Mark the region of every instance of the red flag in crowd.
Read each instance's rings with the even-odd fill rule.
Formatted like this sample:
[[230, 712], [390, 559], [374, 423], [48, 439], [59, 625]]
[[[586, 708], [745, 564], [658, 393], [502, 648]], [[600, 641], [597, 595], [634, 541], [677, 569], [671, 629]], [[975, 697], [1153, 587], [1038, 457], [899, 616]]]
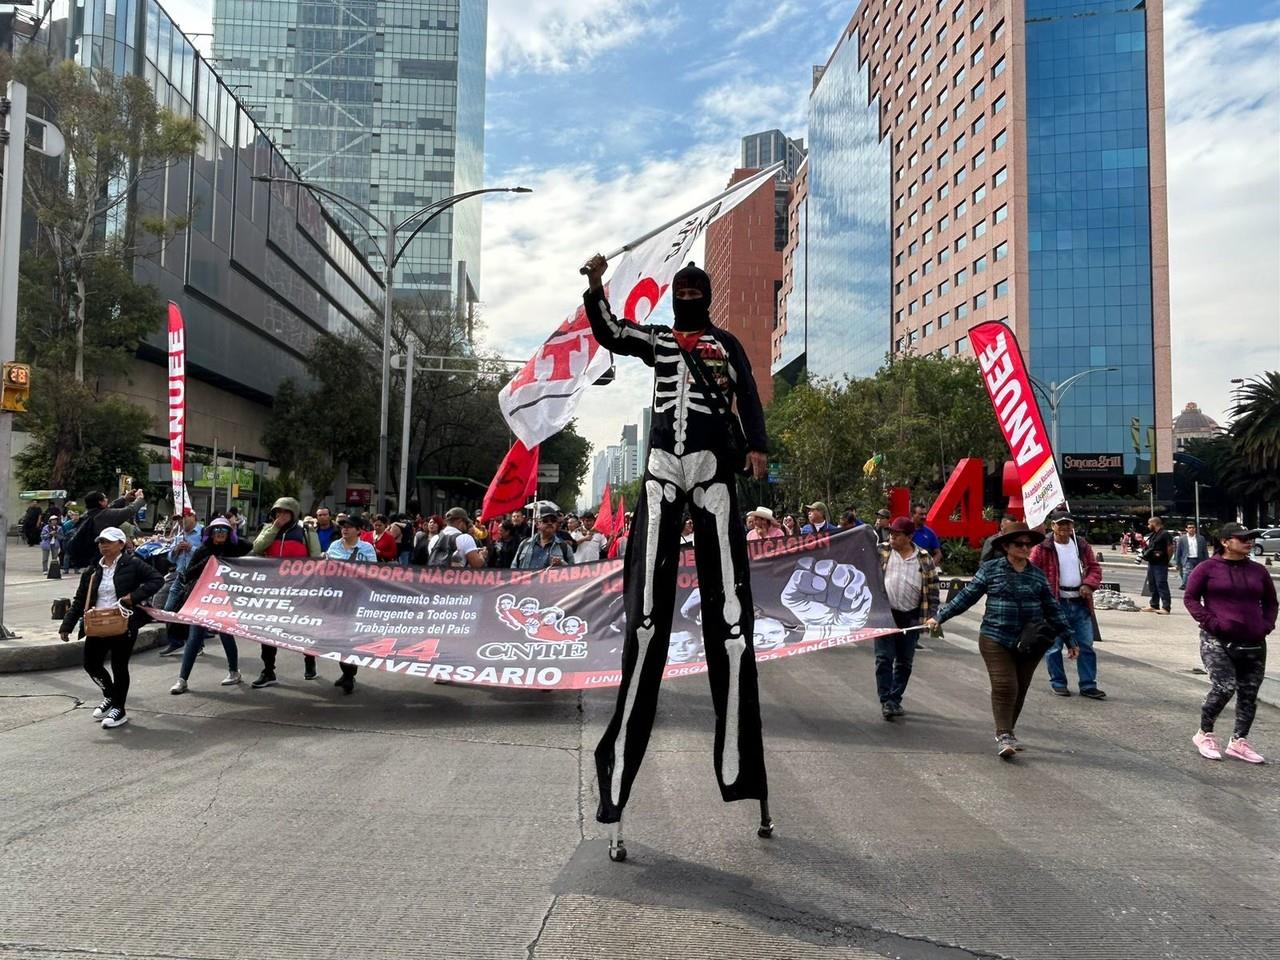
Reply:
[[530, 450], [518, 438], [504, 459], [489, 486], [482, 503], [482, 520], [486, 521], [504, 516], [514, 510], [522, 508], [536, 491], [540, 452], [539, 445]]
[[594, 526], [594, 530], [609, 538], [614, 532], [610, 484], [606, 483]]
[[616, 514], [613, 518], [613, 531], [607, 559], [614, 559], [618, 556], [619, 546], [619, 539], [626, 533], [625, 526], [625, 496], [621, 494]]

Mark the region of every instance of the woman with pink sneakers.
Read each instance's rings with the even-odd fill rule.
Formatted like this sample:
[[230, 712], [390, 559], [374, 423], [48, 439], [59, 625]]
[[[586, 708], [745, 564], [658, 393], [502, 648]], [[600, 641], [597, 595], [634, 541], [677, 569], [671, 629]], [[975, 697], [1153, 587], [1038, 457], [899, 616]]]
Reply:
[[[1203, 758], [1220, 761], [1224, 755], [1252, 763], [1263, 763], [1265, 758], [1254, 750], [1247, 739], [1256, 711], [1257, 696], [1265, 673], [1267, 635], [1275, 629], [1278, 607], [1276, 590], [1266, 567], [1251, 560], [1252, 545], [1259, 532], [1234, 523], [1224, 524], [1218, 533], [1225, 552], [1198, 565], [1189, 576], [1184, 596], [1185, 607], [1200, 626], [1200, 655], [1212, 683], [1202, 705], [1200, 729], [1192, 739]], [[1220, 750], [1213, 731], [1216, 719], [1234, 694], [1237, 702], [1233, 735], [1224, 750]]]

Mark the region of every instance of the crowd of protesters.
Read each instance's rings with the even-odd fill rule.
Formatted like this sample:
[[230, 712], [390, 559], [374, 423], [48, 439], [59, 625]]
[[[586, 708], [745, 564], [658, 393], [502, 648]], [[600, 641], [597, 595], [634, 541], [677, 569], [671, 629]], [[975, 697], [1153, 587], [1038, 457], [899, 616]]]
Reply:
[[[42, 563], [84, 572], [60, 630], [65, 640], [76, 630], [85, 638], [84, 668], [105, 693], [93, 716], [109, 729], [127, 722], [128, 660], [145, 615], [129, 616], [142, 604], [170, 611], [179, 609], [211, 559], [242, 557], [322, 557], [348, 562], [535, 570], [624, 556], [630, 517], [598, 524], [594, 512], [564, 513], [544, 502], [488, 522], [462, 506], [429, 516], [335, 513], [325, 506], [306, 516], [295, 498], [278, 499], [256, 538], [247, 537], [244, 517], [233, 508], [202, 523], [190, 512], [158, 527], [155, 537], [135, 544], [142, 493], [111, 502], [99, 492], [85, 496], [83, 517], [72, 510], [27, 513], [22, 535], [42, 548]], [[1046, 663], [1050, 690], [1059, 697], [1072, 695], [1062, 653], [1075, 663], [1076, 685], [1081, 697], [1102, 701], [1094, 643], [1098, 632], [1092, 597], [1103, 581], [1099, 559], [1066, 510], [1056, 511], [1040, 530], [1007, 517], [983, 546], [977, 572], [946, 604], [940, 603], [941, 541], [926, 524], [927, 506], [913, 503], [910, 516], [895, 517], [880, 508], [868, 525], [851, 506], [835, 522], [826, 502], [814, 501], [798, 515], [760, 506], [743, 516], [748, 541], [832, 534], [864, 525], [873, 534], [896, 631], [875, 640], [875, 682], [884, 720], [905, 716], [903, 704], [922, 630], [934, 630], [986, 597], [978, 644], [988, 674], [997, 753], [1007, 760], [1023, 749], [1014, 731], [1041, 659]], [[1168, 567], [1174, 564], [1185, 586], [1183, 604], [1200, 628], [1200, 653], [1211, 682], [1193, 742], [1203, 758], [1264, 761], [1248, 740], [1265, 669], [1266, 640], [1277, 619], [1276, 590], [1267, 570], [1249, 557], [1258, 532], [1225, 523], [1211, 541], [1192, 523], [1175, 540], [1154, 517], [1139, 557], [1147, 565], [1151, 612], [1169, 614]], [[202, 626], [170, 624], [162, 656], [182, 658], [171, 694], [183, 694], [209, 633]], [[119, 633], [86, 632], [87, 611], [125, 613]], [[277, 648], [263, 644], [255, 689], [276, 685]], [[222, 685], [242, 684], [236, 638], [219, 634], [228, 664]], [[1215, 722], [1233, 696], [1237, 702], [1233, 733], [1224, 747], [1215, 736]], [[353, 693], [357, 667], [340, 662], [336, 687]], [[303, 679], [317, 679], [316, 657], [304, 656]], [[680, 547], [693, 545], [692, 523], [683, 524]]]

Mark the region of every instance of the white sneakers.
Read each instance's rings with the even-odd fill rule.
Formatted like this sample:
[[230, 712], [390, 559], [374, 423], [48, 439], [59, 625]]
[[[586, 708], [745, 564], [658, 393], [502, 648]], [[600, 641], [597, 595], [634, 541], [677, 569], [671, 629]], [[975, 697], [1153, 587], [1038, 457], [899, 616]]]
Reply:
[[231, 686], [240, 684], [242, 680], [241, 674], [237, 671], [230, 671], [224, 679], [220, 681], [220, 685], [225, 686]]

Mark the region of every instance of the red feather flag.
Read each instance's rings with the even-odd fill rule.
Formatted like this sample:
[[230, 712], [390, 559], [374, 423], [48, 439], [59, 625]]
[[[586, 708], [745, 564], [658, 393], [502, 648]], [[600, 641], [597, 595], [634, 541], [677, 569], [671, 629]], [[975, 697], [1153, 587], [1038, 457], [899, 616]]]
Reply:
[[540, 447], [536, 446], [530, 451], [521, 441], [516, 440], [503, 461], [488, 488], [482, 504], [482, 520], [487, 521], [500, 518], [514, 510], [522, 508], [536, 491], [540, 451]]

